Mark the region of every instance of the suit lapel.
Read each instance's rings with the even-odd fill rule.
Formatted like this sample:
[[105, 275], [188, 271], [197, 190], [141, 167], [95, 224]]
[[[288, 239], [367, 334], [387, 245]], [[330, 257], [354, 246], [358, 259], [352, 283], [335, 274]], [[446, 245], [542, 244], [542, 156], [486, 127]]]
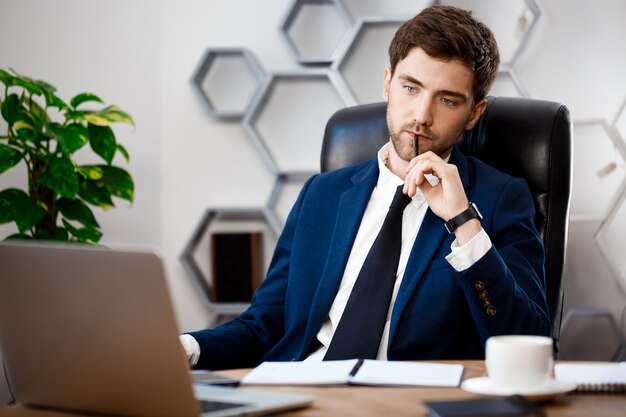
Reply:
[[[396, 328], [401, 317], [424, 275], [436, 252], [448, 234], [444, 226], [444, 220], [437, 216], [428, 208], [421, 226], [419, 230], [405, 269], [405, 273], [393, 308], [390, 326], [390, 332], [389, 341], [393, 340]], [[461, 180], [464, 185], [465, 190], [469, 195], [470, 178], [467, 163], [467, 159], [454, 147], [449, 162], [457, 166]]]
[[344, 272], [347, 261], [365, 210], [378, 178], [378, 166], [377, 160], [373, 160], [371, 164], [367, 165], [363, 170], [354, 175], [352, 179], [354, 186], [343, 192], [340, 198], [339, 207], [333, 234], [328, 251], [328, 255], [321, 279], [312, 303], [304, 340], [306, 349], [328, 316], [329, 311], [335, 297]]

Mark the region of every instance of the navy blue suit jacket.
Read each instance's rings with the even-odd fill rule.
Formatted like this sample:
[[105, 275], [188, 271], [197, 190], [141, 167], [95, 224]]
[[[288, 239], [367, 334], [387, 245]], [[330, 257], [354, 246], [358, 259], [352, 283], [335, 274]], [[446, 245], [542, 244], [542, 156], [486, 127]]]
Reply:
[[[506, 175], [472, 157], [466, 157], [455, 149], [449, 161], [457, 166], [469, 200], [475, 203], [483, 214], [482, 226], [494, 243], [489, 252], [467, 270], [458, 273], [445, 258], [455, 237], [446, 232], [443, 221], [428, 209], [412, 249], [392, 313], [387, 355], [389, 360], [460, 359], [483, 358], [485, 341], [489, 336], [501, 334], [527, 334], [550, 335], [550, 324], [545, 297], [543, 244], [534, 225], [534, 204], [526, 182]], [[217, 328], [191, 333], [199, 342], [202, 354], [196, 367], [214, 369], [249, 367], [266, 360], [283, 361], [304, 359], [324, 322], [337, 292], [352, 245], [379, 173], [376, 159], [353, 166], [314, 176], [306, 182], [289, 215], [276, 247], [266, 278], [258, 289], [249, 308], [236, 319]], [[487, 305], [495, 307], [495, 315], [487, 314]]]

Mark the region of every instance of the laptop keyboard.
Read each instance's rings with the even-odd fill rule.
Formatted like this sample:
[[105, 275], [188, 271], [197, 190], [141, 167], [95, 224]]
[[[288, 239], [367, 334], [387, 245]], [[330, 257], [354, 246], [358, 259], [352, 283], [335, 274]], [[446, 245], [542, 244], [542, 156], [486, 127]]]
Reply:
[[199, 402], [201, 411], [203, 413], [214, 411], [223, 410], [238, 407], [242, 407], [248, 405], [248, 404], [213, 401], [201, 400], [197, 402]]

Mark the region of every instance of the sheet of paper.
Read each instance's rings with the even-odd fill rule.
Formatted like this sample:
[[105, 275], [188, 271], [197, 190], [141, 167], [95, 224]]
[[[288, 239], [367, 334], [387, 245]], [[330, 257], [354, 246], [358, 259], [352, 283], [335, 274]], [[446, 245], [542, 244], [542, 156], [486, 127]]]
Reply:
[[626, 383], [626, 362], [586, 362], [582, 363], [558, 363], [554, 365], [555, 379], [580, 384], [596, 384], [619, 383]]
[[351, 377], [350, 382], [358, 384], [379, 385], [433, 386], [444, 387], [454, 387], [459, 386], [463, 373], [463, 365], [459, 364], [449, 364], [395, 361], [385, 361], [365, 360], [355, 376]]
[[307, 385], [342, 384], [346, 384], [350, 373], [358, 361], [355, 359], [349, 360], [318, 362], [313, 361], [309, 362], [264, 362], [242, 378], [241, 383], [244, 384]]

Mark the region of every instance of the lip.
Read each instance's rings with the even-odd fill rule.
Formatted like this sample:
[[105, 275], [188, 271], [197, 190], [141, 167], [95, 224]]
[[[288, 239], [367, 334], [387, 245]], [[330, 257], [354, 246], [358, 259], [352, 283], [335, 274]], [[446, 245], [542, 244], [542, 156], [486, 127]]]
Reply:
[[414, 132], [416, 131], [404, 131], [407, 133], [412, 137], [413, 137], [417, 135], [419, 138], [432, 139], [432, 135], [430, 135], [420, 131]]

